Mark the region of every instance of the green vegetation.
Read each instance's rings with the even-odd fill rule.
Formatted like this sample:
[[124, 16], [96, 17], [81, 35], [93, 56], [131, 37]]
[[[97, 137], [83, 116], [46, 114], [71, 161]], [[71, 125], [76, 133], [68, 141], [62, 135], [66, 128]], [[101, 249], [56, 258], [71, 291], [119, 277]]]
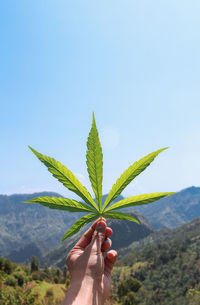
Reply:
[[[128, 300], [122, 299], [125, 294], [130, 292], [134, 293], [135, 304], [146, 305], [152, 305], [156, 304], [163, 305], [200, 305], [200, 218], [188, 224], [174, 230], [173, 234], [169, 233], [169, 237], [165, 236], [166, 241], [158, 241], [152, 242], [140, 249], [136, 249], [130, 252], [124, 257], [117, 261], [117, 266], [114, 268], [112, 277], [114, 282], [113, 291], [113, 297], [116, 303], [124, 305], [133, 304]], [[130, 284], [136, 280], [139, 282], [137, 292], [135, 288], [130, 288]]]
[[140, 288], [141, 287], [141, 283], [137, 280], [132, 277], [129, 277], [124, 280], [121, 281], [118, 286], [117, 291], [118, 298], [121, 300], [122, 304], [127, 305], [134, 305], [138, 304], [138, 300], [136, 294]]
[[153, 228], [157, 230], [165, 227], [172, 228], [182, 225], [191, 221], [195, 218], [200, 216], [200, 187], [195, 187], [193, 186], [188, 188], [184, 189], [172, 196], [169, 196], [160, 200], [159, 202], [156, 202], [150, 205], [146, 205], [136, 207], [135, 210], [139, 212], [147, 218], [150, 223], [153, 227]]
[[32, 151], [38, 158], [48, 169], [51, 174], [68, 189], [80, 197], [84, 202], [84, 203], [66, 198], [59, 197], [39, 197], [25, 202], [33, 203], [37, 203], [52, 209], [66, 210], [72, 212], [83, 212], [88, 213], [73, 224], [63, 237], [62, 241], [76, 233], [86, 224], [91, 222], [100, 217], [101, 218], [119, 219], [131, 221], [138, 223], [138, 220], [127, 214], [121, 212], [115, 211], [121, 209], [129, 207], [147, 204], [173, 194], [172, 192], [147, 194], [135, 196], [121, 200], [115, 203], [111, 204], [121, 193], [130, 182], [142, 172], [146, 169], [159, 153], [167, 148], [160, 149], [148, 155], [132, 164], [116, 181], [103, 204], [102, 203], [102, 191], [103, 169], [103, 157], [102, 150], [96, 126], [95, 118], [93, 113], [93, 120], [87, 143], [86, 162], [90, 181], [96, 198], [96, 203], [88, 191], [69, 169], [54, 159], [40, 153], [30, 147]]
[[11, 262], [9, 259], [5, 259], [0, 256], [0, 305], [19, 305], [23, 304], [30, 305], [32, 304], [37, 305], [60, 305], [62, 301], [69, 286], [69, 277], [66, 268], [62, 271], [57, 268], [49, 268], [47, 267], [43, 269], [39, 269], [39, 262], [36, 257], [32, 257], [31, 262], [31, 269], [27, 266], [21, 266]]
[[[22, 204], [23, 201], [42, 196], [53, 196], [62, 197], [58, 194], [44, 192], [46, 193], [4, 195], [0, 195], [0, 256], [7, 256], [13, 261], [19, 263], [23, 263], [33, 255], [35, 255], [41, 260], [42, 256], [49, 250], [61, 245], [60, 240], [64, 232], [69, 229], [76, 220], [81, 217], [82, 213], [72, 213], [64, 211], [50, 209], [40, 205], [32, 204]], [[197, 217], [200, 217], [200, 187], [190, 187], [179, 192], [172, 196], [166, 197], [154, 203], [130, 208], [131, 212], [139, 211], [139, 213], [145, 216], [154, 229], [159, 229], [165, 227], [173, 228], [188, 222]], [[119, 223], [137, 225], [132, 231], [132, 237], [136, 235], [135, 228], [142, 227], [133, 222], [123, 221], [119, 220]], [[125, 199], [120, 195], [114, 202]], [[62, 245], [68, 246], [69, 238]], [[103, 195], [102, 202], [106, 199], [107, 195]], [[127, 245], [121, 245], [124, 247]]]
[[33, 254], [41, 260], [42, 256], [49, 249], [54, 248], [60, 244], [60, 240], [65, 230], [70, 228], [71, 226], [81, 215], [80, 213], [73, 213], [57, 210], [48, 209], [40, 205], [30, 204], [23, 204], [24, 201], [40, 196], [56, 196], [60, 197], [62, 195], [48, 192], [43, 192], [43, 193], [4, 195], [0, 195], [0, 255], [8, 257], [17, 263], [25, 263], [26, 259], [30, 259]]
[[[146, 219], [140, 214], [127, 211], [133, 217], [137, 219], [140, 223], [140, 225], [134, 222], [130, 222], [123, 220], [107, 219], [107, 226], [111, 227], [114, 233], [112, 236], [112, 248], [118, 251], [118, 253], [122, 252], [127, 250], [123, 250], [121, 249], [130, 245], [135, 241], [143, 240], [143, 238], [148, 236], [153, 231], [151, 227], [148, 223]], [[66, 240], [66, 242], [60, 244], [57, 248], [53, 249], [43, 256], [42, 261], [49, 265], [58, 267], [62, 269], [65, 265], [66, 259], [66, 255], [72, 248], [81, 237], [84, 232], [80, 232]]]
[[[113, 284], [112, 296], [110, 298], [109, 305], [193, 305], [200, 305], [200, 219], [196, 219], [189, 223], [175, 229], [171, 230], [170, 229], [152, 233], [140, 242], [136, 242], [128, 248], [119, 250], [120, 256], [114, 269], [112, 274]], [[21, 266], [11, 262], [10, 260], [0, 257], [0, 304], [5, 305], [17, 304], [56, 305], [60, 305], [65, 293], [70, 285], [69, 273], [66, 267], [62, 270], [55, 267], [50, 267], [40, 268], [39, 262], [36, 257], [32, 257], [29, 266]]]
[[[64, 211], [49, 209], [43, 206], [34, 204], [22, 204], [22, 202], [40, 196], [56, 196], [60, 197], [61, 195], [53, 193], [34, 193], [36, 194], [0, 195], [0, 255], [8, 257], [13, 261], [17, 263], [25, 263], [26, 259], [30, 259], [33, 254], [41, 260], [43, 255], [59, 246], [64, 246], [68, 248], [70, 238], [61, 244], [60, 241], [64, 231], [70, 228], [73, 223], [83, 214], [81, 213], [72, 213]], [[196, 217], [200, 217], [200, 187], [190, 187], [175, 194], [175, 195], [166, 197], [149, 205], [145, 205], [129, 208], [129, 211], [135, 212], [136, 209], [146, 217], [153, 228], [160, 228], [167, 227], [171, 228], [188, 222]], [[119, 234], [115, 243], [116, 234], [112, 235], [113, 247], [119, 246], [119, 248], [129, 246], [123, 242], [124, 238], [130, 237], [129, 240], [139, 235], [141, 238], [142, 220], [139, 218], [140, 226], [133, 222], [113, 220], [107, 220], [107, 223], [113, 227], [114, 232], [118, 229], [114, 222], [121, 226], [119, 230], [131, 225], [130, 229], [123, 230], [123, 235]], [[114, 202], [125, 199], [120, 195]], [[103, 203], [107, 196], [103, 195]], [[58, 254], [57, 260], [61, 257]], [[71, 238], [75, 238], [78, 236], [73, 236]]]

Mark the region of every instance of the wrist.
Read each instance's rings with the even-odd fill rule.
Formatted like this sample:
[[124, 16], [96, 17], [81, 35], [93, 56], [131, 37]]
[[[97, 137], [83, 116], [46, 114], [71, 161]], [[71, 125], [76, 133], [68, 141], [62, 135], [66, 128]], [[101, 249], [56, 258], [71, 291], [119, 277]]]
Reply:
[[95, 280], [88, 276], [89, 277], [84, 277], [82, 280], [78, 279], [73, 279], [71, 280], [71, 284], [69, 289], [67, 292], [66, 297], [63, 303], [63, 305], [81, 305], [79, 304], [86, 305], [102, 305], [104, 304], [102, 288], [101, 283], [100, 281]]

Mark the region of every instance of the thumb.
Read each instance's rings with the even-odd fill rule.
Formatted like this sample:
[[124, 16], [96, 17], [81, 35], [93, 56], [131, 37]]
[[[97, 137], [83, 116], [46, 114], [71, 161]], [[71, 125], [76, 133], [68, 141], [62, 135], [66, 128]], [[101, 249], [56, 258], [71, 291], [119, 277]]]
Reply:
[[92, 250], [98, 253], [101, 253], [101, 248], [106, 237], [106, 223], [103, 221], [99, 221], [96, 226], [95, 229], [94, 233], [92, 238], [91, 245]]

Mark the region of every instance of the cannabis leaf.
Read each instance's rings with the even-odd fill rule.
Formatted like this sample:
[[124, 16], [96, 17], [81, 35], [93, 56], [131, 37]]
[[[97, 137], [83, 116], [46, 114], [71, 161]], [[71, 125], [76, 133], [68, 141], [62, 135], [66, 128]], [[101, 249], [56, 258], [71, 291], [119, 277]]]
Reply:
[[104, 217], [112, 219], [118, 219], [132, 221], [137, 223], [138, 225], [139, 223], [139, 221], [130, 215], [120, 212], [105, 212], [104, 215]]
[[40, 197], [25, 201], [27, 203], [37, 203], [48, 207], [52, 209], [56, 209], [65, 210], [72, 212], [94, 212], [96, 211], [89, 206], [88, 206], [80, 202], [66, 198], [58, 197], [53, 197], [43, 196], [45, 197]]
[[73, 224], [71, 228], [66, 232], [62, 239], [62, 241], [78, 232], [84, 225], [91, 222], [92, 221], [97, 219], [98, 217], [98, 215], [96, 214], [91, 214], [87, 215], [81, 218]]
[[75, 193], [82, 198], [85, 202], [97, 209], [96, 204], [87, 190], [75, 176], [70, 170], [59, 162], [54, 159], [47, 156], [43, 155], [35, 150], [29, 146], [29, 147], [32, 151], [44, 165], [46, 165], [48, 169], [52, 174], [55, 178], [56, 178], [67, 188]]
[[149, 154], [131, 165], [115, 182], [102, 207], [102, 191], [103, 169], [103, 155], [95, 120], [94, 113], [93, 116], [92, 126], [88, 137], [87, 144], [86, 161], [89, 178], [96, 198], [96, 203], [88, 191], [69, 169], [58, 161], [50, 157], [44, 155], [38, 152], [29, 146], [32, 151], [37, 157], [48, 169], [51, 174], [67, 188], [79, 196], [85, 203], [71, 199], [59, 197], [49, 197], [47, 196], [35, 198], [25, 202], [32, 203], [37, 203], [50, 208], [64, 210], [71, 212], [84, 212], [89, 214], [82, 217], [72, 225], [72, 226], [65, 234], [62, 239], [62, 241], [76, 233], [86, 224], [100, 217], [132, 221], [139, 224], [139, 220], [132, 217], [132, 216], [121, 212], [115, 211], [121, 209], [129, 207], [151, 203], [164, 197], [174, 194], [174, 192], [154, 193], [134, 196], [124, 199], [112, 204], [112, 203], [121, 193], [128, 184], [137, 176], [146, 169], [159, 153], [165, 150], [167, 148], [163, 148]]
[[137, 176], [143, 171], [147, 168], [146, 167], [150, 165], [150, 164], [159, 153], [166, 149], [167, 148], [163, 148], [163, 149], [158, 150], [146, 156], [138, 161], [137, 161], [126, 170], [125, 171], [117, 180], [115, 184], [113, 186], [103, 206], [103, 209], [111, 203], [114, 199], [118, 197], [127, 185]]
[[95, 120], [94, 113], [93, 114], [93, 119], [91, 131], [90, 131], [87, 143], [87, 147], [88, 149], [86, 154], [87, 164], [87, 168], [92, 187], [97, 201], [99, 210], [101, 210], [102, 202], [102, 188], [103, 168], [103, 157], [102, 150], [99, 138]]
[[106, 211], [108, 211], [125, 208], [132, 206], [136, 206], [150, 203], [160, 199], [167, 196], [174, 194], [173, 192], [169, 193], [153, 193], [141, 195], [139, 195], [127, 198], [119, 201], [115, 203], [111, 206], [106, 209]]

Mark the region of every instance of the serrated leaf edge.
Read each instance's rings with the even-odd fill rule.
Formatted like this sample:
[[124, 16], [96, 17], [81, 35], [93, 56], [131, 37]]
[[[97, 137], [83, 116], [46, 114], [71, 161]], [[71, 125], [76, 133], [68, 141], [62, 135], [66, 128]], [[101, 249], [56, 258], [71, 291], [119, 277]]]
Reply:
[[[66, 210], [70, 212], [94, 212], [96, 211], [89, 206], [81, 202], [76, 201], [76, 200], [60, 197], [59, 197], [40, 196], [23, 202], [28, 203], [33, 203], [42, 205], [54, 209]], [[73, 211], [74, 208], [77, 211]]]
[[[122, 209], [128, 207], [142, 205], [151, 203], [168, 196], [175, 194], [175, 192], [159, 192], [157, 193], [152, 193], [139, 195], [126, 198], [115, 203], [105, 209], [105, 213], [107, 211], [112, 211], [118, 209]], [[145, 197], [146, 195], [146, 199]]]
[[[72, 190], [66, 186], [64, 184], [62, 181], [60, 181], [63, 185], [71, 191], [74, 192], [80, 197], [87, 203], [98, 211], [98, 209], [95, 202], [88, 191], [69, 169], [60, 162], [55, 159], [48, 156], [42, 154], [38, 152], [34, 149], [32, 147], [28, 146], [30, 149], [36, 156], [48, 169], [48, 170], [53, 176], [55, 178], [59, 181], [59, 179], [50, 171], [48, 167], [44, 162], [46, 162], [47, 163], [57, 171], [67, 180], [73, 185], [76, 190], [77, 188], [77, 192], [76, 192], [73, 190]], [[56, 163], [60, 166], [65, 170], [66, 170], [69, 175], [79, 184], [86, 194], [83, 193], [69, 178], [52, 163], [48, 162], [51, 161]], [[48, 160], [45, 160], [45, 158], [50, 159]], [[44, 159], [44, 160], [43, 162], [41, 159]]]
[[120, 219], [130, 221], [137, 222], [135, 223], [140, 224], [139, 220], [136, 219], [130, 215], [125, 213], [119, 212], [105, 212], [103, 213], [103, 217], [104, 217], [112, 219]]
[[[61, 240], [62, 241], [63, 241], [67, 238], [72, 236], [78, 232], [79, 232], [82, 227], [86, 224], [89, 223], [94, 220], [98, 218], [99, 216], [100, 215], [96, 214], [91, 213], [91, 214], [86, 215], [76, 221], [72, 226], [64, 235]], [[80, 226], [79, 225], [77, 229], [76, 227], [79, 222], [81, 223]], [[85, 218], [85, 222], [84, 220]]]
[[[103, 170], [103, 156], [101, 144], [99, 138], [98, 131], [96, 125], [95, 117], [93, 112], [93, 118], [92, 127], [91, 127], [87, 142], [87, 146], [86, 159], [87, 169], [92, 188], [94, 192], [98, 206], [100, 212], [101, 211], [102, 203], [102, 190]], [[97, 168], [97, 166], [100, 161], [100, 163], [101, 168]], [[98, 142], [97, 147], [93, 146]], [[92, 149], [91, 151], [90, 146], [91, 145], [94, 150]], [[100, 177], [98, 174], [100, 169]], [[99, 155], [96, 154], [98, 151]]]
[[[102, 211], [103, 210], [104, 211], [107, 206], [116, 198], [117, 198], [128, 184], [137, 176], [142, 172], [150, 165], [160, 152], [161, 152], [167, 149], [169, 147], [165, 147], [165, 148], [160, 149], [151, 153], [147, 155], [141, 159], [135, 162], [125, 170], [113, 185], [104, 203]], [[154, 155], [155, 153], [155, 155], [150, 163], [146, 165], [144, 169], [143, 169], [137, 174], [132, 178], [130, 178], [134, 173], [134, 171], [138, 170], [137, 165], [139, 162], [139, 167], [143, 166], [146, 160], [152, 156], [150, 155]], [[144, 161], [143, 162], [143, 163], [140, 162]], [[130, 180], [130, 181], [127, 180], [131, 179]], [[128, 182], [128, 183], [125, 182], [129, 181]], [[124, 183], [124, 187], [123, 185]]]

